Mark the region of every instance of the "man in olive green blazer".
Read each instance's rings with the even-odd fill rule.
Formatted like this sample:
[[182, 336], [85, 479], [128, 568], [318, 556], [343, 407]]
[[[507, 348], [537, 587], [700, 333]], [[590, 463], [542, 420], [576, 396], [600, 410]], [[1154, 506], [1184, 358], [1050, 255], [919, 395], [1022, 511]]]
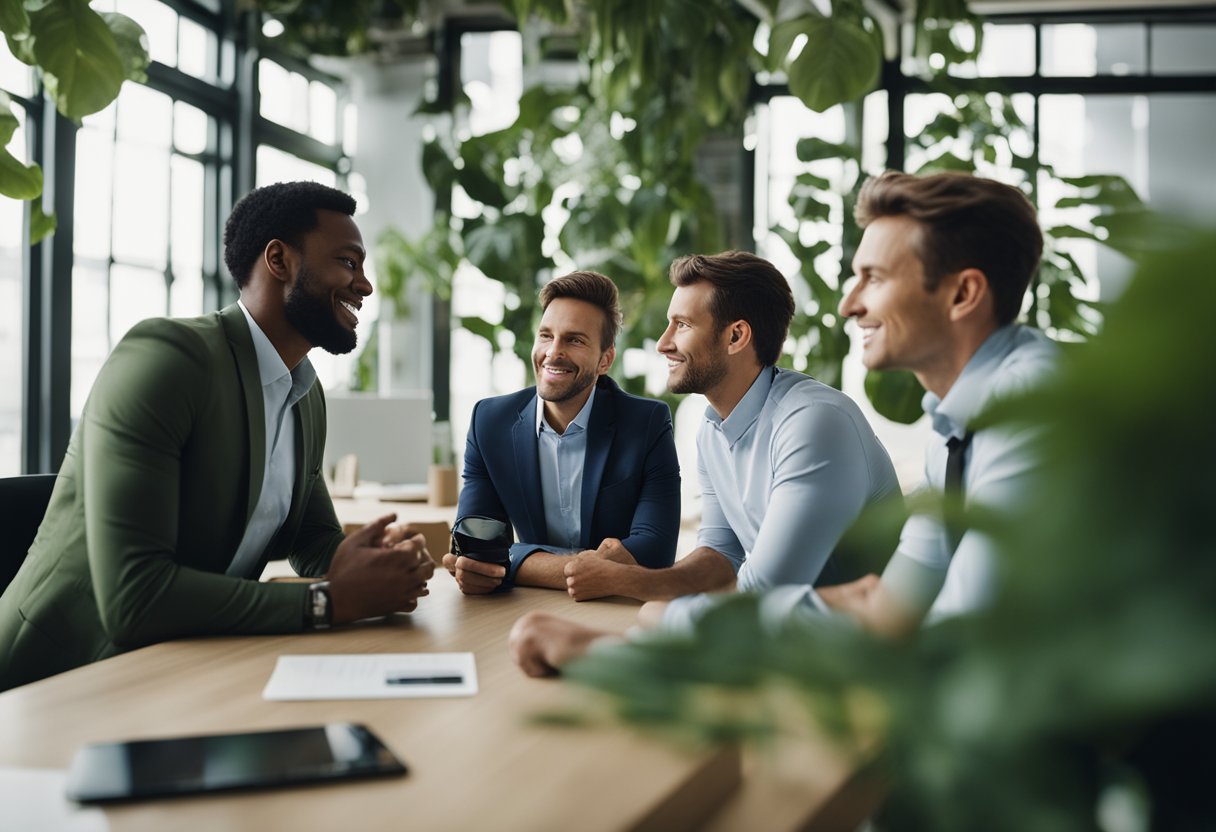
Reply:
[[[167, 639], [212, 634], [281, 633], [413, 609], [433, 568], [420, 536], [392, 549], [381, 545], [387, 516], [344, 539], [320, 470], [325, 440], [325, 401], [306, 354], [313, 345], [341, 353], [354, 347], [358, 308], [372, 289], [362, 270], [364, 253], [349, 196], [313, 183], [289, 183], [256, 190], [234, 209], [225, 234], [225, 258], [241, 290], [241, 305], [192, 319], [152, 319], [139, 323], [123, 338], [101, 369], [67, 452], [43, 522], [21, 570], [0, 599], [0, 691], [131, 649]], [[285, 557], [304, 576], [330, 575], [328, 584], [259, 583], [266, 560]], [[277, 418], [267, 419], [269, 364], [281, 371], [277, 383], [292, 385]], [[274, 453], [268, 453], [268, 430], [274, 430]], [[281, 448], [278, 436], [294, 439]]]

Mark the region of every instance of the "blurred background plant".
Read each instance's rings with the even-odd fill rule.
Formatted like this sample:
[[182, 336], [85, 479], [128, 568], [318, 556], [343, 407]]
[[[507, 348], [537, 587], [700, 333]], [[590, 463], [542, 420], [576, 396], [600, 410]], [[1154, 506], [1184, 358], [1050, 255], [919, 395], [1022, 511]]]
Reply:
[[[435, 225], [416, 240], [397, 235], [394, 267], [446, 292], [456, 271], [471, 267], [503, 286], [503, 317], [462, 316], [453, 323], [487, 340], [493, 351], [511, 350], [527, 365], [537, 316], [536, 292], [553, 275], [577, 268], [602, 270], [618, 283], [626, 316], [617, 351], [652, 350], [671, 296], [665, 269], [676, 256], [731, 247], [755, 248], [756, 240], [706, 181], [720, 147], [742, 148], [760, 83], [779, 83], [817, 114], [843, 104], [848, 126], [842, 143], [805, 135], [796, 147], [802, 169], [788, 195], [794, 218], [770, 230], [790, 249], [799, 267], [790, 276], [799, 305], [782, 362], [838, 387], [851, 340], [835, 315], [860, 233], [851, 215], [856, 193], [864, 179], [885, 166], [918, 170], [969, 170], [1011, 181], [1036, 200], [1050, 178], [1052, 195], [1075, 185], [1075, 195], [1052, 200], [1048, 208], [1082, 204], [1112, 221], [1047, 229], [1048, 251], [1027, 302], [1026, 320], [1063, 340], [1083, 340], [1101, 325], [1096, 286], [1067, 252], [1066, 237], [1087, 237], [1117, 248], [1125, 225], [1118, 217], [1143, 208], [1126, 182], [1114, 176], [1061, 179], [1031, 151], [1031, 128], [1010, 97], [962, 81], [981, 53], [984, 21], [962, 0], [922, 0], [913, 4], [915, 36], [898, 70], [897, 35], [860, 0], [794, 4], [767, 0], [653, 3], [646, 0], [502, 0], [524, 37], [525, 78], [543, 79], [524, 90], [514, 124], [479, 136], [467, 129], [469, 103], [458, 87], [421, 108], [435, 119], [421, 162], [436, 199]], [[437, 7], [414, 0], [348, 4], [257, 0], [256, 6], [285, 24], [278, 45], [301, 54], [355, 55], [375, 50], [395, 32], [433, 26]], [[884, 71], [907, 72], [941, 100], [940, 113], [898, 156], [863, 167], [860, 148], [867, 94], [884, 87]], [[865, 390], [879, 413], [899, 423], [919, 419], [922, 389], [908, 373], [870, 373]], [[612, 372], [630, 392], [648, 393], [646, 363], [621, 360]], [[363, 352], [356, 387], [374, 378], [375, 355]], [[557, 84], [545, 66], [575, 66], [573, 82]], [[408, 281], [384, 287], [404, 302]]]
[[[124, 80], [144, 81], [149, 59], [145, 31], [129, 17], [118, 13], [93, 11], [86, 0], [0, 0], [0, 27], [11, 55], [21, 62], [38, 69], [45, 93], [64, 117], [77, 121], [108, 106], [118, 95]], [[30, 243], [36, 243], [55, 229], [55, 217], [43, 213], [39, 199], [43, 188], [43, 175], [39, 165], [23, 163], [7, 150], [19, 124], [8, 95], [0, 91], [0, 196], [30, 201]]]
[[1208, 512], [1216, 502], [1216, 486], [1199, 460], [1216, 459], [1216, 438], [1209, 426], [1216, 393], [1208, 366], [1216, 341], [1202, 318], [1216, 301], [1216, 285], [1206, 275], [1216, 255], [1216, 233], [1188, 230], [1182, 222], [1144, 214], [1135, 236], [1157, 238], [1125, 294], [1108, 308], [1105, 328], [1089, 344], [1066, 352], [1060, 375], [1042, 388], [995, 408], [994, 421], [1042, 425], [1043, 477], [1023, 515], [975, 513], [975, 522], [995, 536], [1002, 552], [1003, 586], [993, 606], [981, 614], [928, 627], [908, 643], [889, 643], [829, 622], [789, 626], [776, 633], [759, 625], [755, 599], [735, 595], [702, 620], [691, 637], [666, 637], [600, 653], [570, 667], [567, 675], [610, 695], [619, 717], [646, 728], [714, 742], [737, 738], [772, 738], [809, 717], [853, 752], [876, 736], [883, 738], [876, 766], [890, 787], [878, 828], [895, 830], [1216, 829], [1216, 799], [1209, 782], [1216, 760], [1216, 534]]

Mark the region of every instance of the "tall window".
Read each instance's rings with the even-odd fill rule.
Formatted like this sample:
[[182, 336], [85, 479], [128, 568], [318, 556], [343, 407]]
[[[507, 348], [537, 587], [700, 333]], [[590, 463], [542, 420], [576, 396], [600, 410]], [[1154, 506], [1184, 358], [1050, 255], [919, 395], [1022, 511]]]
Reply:
[[[0, 196], [0, 356], [4, 356], [0, 363], [0, 477], [19, 474], [22, 467], [22, 429], [25, 403], [22, 374], [25, 361], [24, 295], [23, 290], [28, 236], [24, 203]], [[27, 165], [31, 159], [26, 128], [27, 112], [35, 93], [33, 76], [29, 67], [17, 61], [5, 50], [0, 47], [0, 88], [13, 100], [18, 126], [7, 150]]]

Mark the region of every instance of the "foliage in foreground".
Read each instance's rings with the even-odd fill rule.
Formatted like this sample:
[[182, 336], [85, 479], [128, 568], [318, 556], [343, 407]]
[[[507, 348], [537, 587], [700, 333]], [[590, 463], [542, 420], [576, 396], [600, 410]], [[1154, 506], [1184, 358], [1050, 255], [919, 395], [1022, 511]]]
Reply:
[[995, 531], [1003, 549], [1003, 587], [997, 602], [983, 614], [930, 627], [911, 643], [886, 643], [840, 626], [788, 627], [775, 634], [759, 626], [754, 598], [736, 597], [703, 619], [693, 637], [637, 643], [588, 658], [570, 669], [570, 676], [610, 694], [624, 720], [712, 740], [773, 736], [811, 715], [845, 744], [877, 734], [885, 738], [881, 763], [892, 781], [882, 826], [893, 829], [1216, 829], [1216, 799], [1208, 781], [1216, 764], [1216, 528], [1209, 513], [1216, 502], [1216, 434], [1210, 429], [1216, 389], [1211, 364], [1216, 338], [1204, 318], [1216, 303], [1209, 265], [1216, 260], [1216, 234], [1184, 233], [1158, 220], [1158, 243], [1173, 248], [1148, 257], [1126, 294], [1109, 309], [1106, 329], [1087, 346], [1070, 351], [1056, 381], [1004, 407], [994, 418], [1045, 425], [1041, 448], [1048, 465], [1025, 516], [1007, 516]]

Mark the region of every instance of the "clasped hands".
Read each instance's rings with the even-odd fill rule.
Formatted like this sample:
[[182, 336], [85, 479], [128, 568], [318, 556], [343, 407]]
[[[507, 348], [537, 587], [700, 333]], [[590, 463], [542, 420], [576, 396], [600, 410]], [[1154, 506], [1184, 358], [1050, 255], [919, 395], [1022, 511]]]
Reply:
[[329, 582], [334, 624], [338, 624], [400, 612], [411, 612], [417, 607], [417, 599], [428, 594], [427, 582], [433, 574], [434, 563], [426, 547], [426, 539], [408, 525], [395, 523], [395, 513], [381, 517], [346, 537], [335, 552], [327, 576]]
[[[568, 555], [564, 568], [568, 594], [578, 601], [618, 594], [617, 579], [620, 569], [638, 565], [636, 561], [618, 539], [608, 537], [596, 548]], [[486, 563], [452, 553], [443, 555], [443, 565], [455, 578], [462, 592], [466, 594], [487, 594], [497, 589], [506, 578], [506, 569], [500, 565]]]

